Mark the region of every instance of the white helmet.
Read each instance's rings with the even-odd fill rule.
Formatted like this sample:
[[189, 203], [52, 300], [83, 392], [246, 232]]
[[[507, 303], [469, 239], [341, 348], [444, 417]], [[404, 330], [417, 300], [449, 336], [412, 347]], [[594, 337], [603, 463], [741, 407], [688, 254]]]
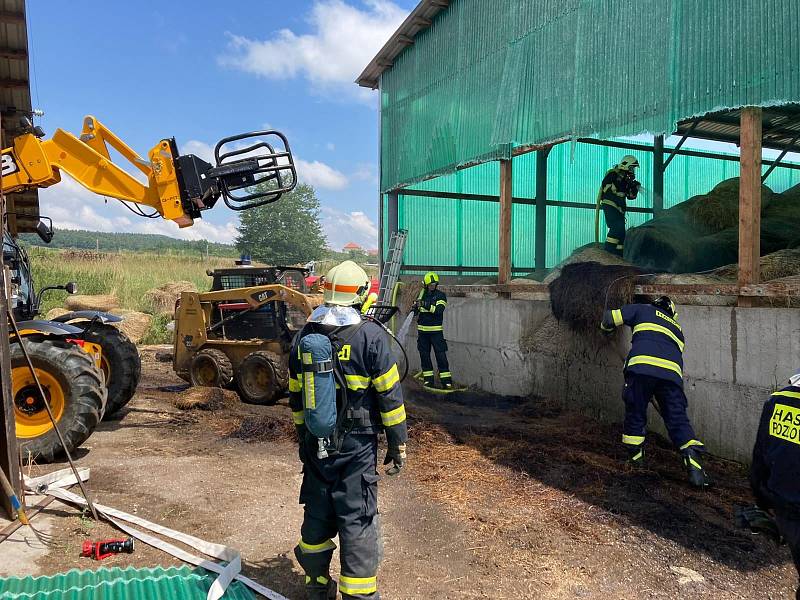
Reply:
[[638, 161], [635, 156], [631, 155], [625, 155], [621, 160], [618, 166], [620, 169], [633, 172], [632, 171], [640, 166]]
[[365, 271], [359, 265], [349, 260], [331, 268], [325, 276], [324, 289], [324, 302], [331, 305], [350, 306], [363, 303], [369, 292], [371, 282]]
[[800, 369], [798, 369], [791, 377], [790, 375], [789, 381], [790, 385], [796, 387], [800, 387]]

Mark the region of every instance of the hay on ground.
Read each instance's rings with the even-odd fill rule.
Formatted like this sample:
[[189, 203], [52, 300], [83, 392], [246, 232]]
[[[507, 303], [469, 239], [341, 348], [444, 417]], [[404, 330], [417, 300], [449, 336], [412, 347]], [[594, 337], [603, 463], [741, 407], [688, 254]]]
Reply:
[[638, 276], [643, 272], [635, 267], [623, 265], [604, 265], [597, 262], [582, 262], [564, 266], [559, 277], [549, 284], [552, 312], [559, 321], [564, 321], [574, 330], [580, 331], [597, 330], [602, 319], [604, 308], [615, 308], [631, 302], [634, 296], [633, 291]]
[[270, 415], [260, 415], [256, 416], [245, 416], [228, 436], [250, 442], [289, 440], [296, 439], [297, 434], [296, 429], [290, 419], [286, 418], [281, 418]]
[[113, 311], [112, 313], [122, 317], [122, 321], [114, 324], [118, 329], [124, 333], [137, 345], [147, 332], [152, 322], [153, 317], [148, 314], [136, 311], [122, 309]]
[[66, 297], [65, 306], [69, 311], [88, 310], [94, 310], [104, 312], [108, 312], [118, 307], [120, 302], [115, 294], [109, 294], [105, 295], [73, 295]]
[[159, 314], [174, 315], [175, 304], [182, 292], [197, 292], [197, 288], [192, 282], [186, 281], [168, 282], [160, 287], [148, 290], [144, 295], [145, 301], [151, 305], [154, 314]]
[[239, 403], [239, 397], [234, 391], [219, 388], [203, 387], [192, 387], [170, 398], [174, 406], [182, 410], [205, 410], [209, 411], [218, 410], [228, 406], [234, 406]]

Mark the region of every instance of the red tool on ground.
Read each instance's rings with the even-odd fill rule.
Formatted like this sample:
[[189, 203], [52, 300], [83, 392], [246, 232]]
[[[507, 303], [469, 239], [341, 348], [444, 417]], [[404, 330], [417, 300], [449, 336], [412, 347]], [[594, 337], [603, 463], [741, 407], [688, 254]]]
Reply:
[[128, 538], [126, 539], [111, 539], [94, 542], [88, 540], [83, 542], [81, 557], [90, 557], [96, 560], [101, 560], [118, 553], [134, 553], [134, 538]]

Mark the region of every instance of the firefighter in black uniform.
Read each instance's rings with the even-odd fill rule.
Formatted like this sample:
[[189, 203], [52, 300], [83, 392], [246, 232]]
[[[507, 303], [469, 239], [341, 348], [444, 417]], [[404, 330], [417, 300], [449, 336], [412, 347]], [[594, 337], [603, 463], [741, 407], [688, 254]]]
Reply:
[[619, 164], [607, 172], [602, 182], [598, 197], [598, 206], [602, 209], [608, 229], [604, 247], [609, 252], [619, 256], [623, 255], [626, 232], [626, 220], [627, 200], [636, 200], [641, 184], [635, 179], [635, 169], [639, 167], [638, 159], [631, 155], [625, 155]]
[[628, 451], [630, 464], [642, 467], [644, 459], [644, 445], [647, 422], [647, 409], [650, 401], [654, 396], [672, 442], [680, 449], [691, 485], [704, 488], [710, 482], [700, 462], [700, 456], [705, 450], [704, 445], [697, 439], [687, 414], [687, 400], [683, 388], [683, 361], [684, 337], [677, 319], [677, 313], [674, 303], [665, 295], [650, 304], [630, 304], [618, 309], [606, 311], [600, 328], [607, 333], [624, 324], [632, 329], [632, 346], [625, 363], [625, 383], [623, 395], [625, 408], [622, 442]]
[[[300, 442], [299, 451], [304, 470], [299, 502], [305, 505], [300, 541], [295, 548], [295, 554], [304, 571], [308, 599], [323, 600], [336, 597], [336, 583], [330, 579], [329, 568], [335, 546], [332, 537], [339, 536], [341, 569], [339, 589], [344, 599], [379, 599], [376, 578], [379, 560], [379, 535], [377, 509], [377, 468], [378, 434], [385, 430], [388, 448], [384, 464], [392, 464], [387, 474], [396, 475], [404, 465], [407, 434], [406, 417], [398, 369], [391, 352], [389, 336], [381, 326], [362, 317], [358, 309], [367, 297], [371, 282], [362, 268], [350, 261], [346, 261], [327, 272], [324, 285], [324, 304], [313, 312], [304, 328], [297, 336], [289, 361], [289, 381], [290, 403]], [[298, 356], [298, 346], [301, 338], [310, 332], [323, 334], [335, 340], [342, 380], [346, 382], [346, 404], [344, 408], [341, 387], [337, 393], [337, 410], [343, 413], [340, 431], [341, 447], [326, 458], [319, 458], [317, 441], [306, 428], [303, 401], [303, 367]]]
[[[800, 370], [789, 379], [790, 385], [772, 394], [763, 408], [753, 454], [751, 470], [751, 485], [760, 509], [774, 511], [778, 529], [790, 547], [795, 566], [800, 574]], [[795, 596], [800, 600], [800, 587]]]
[[419, 353], [424, 385], [428, 387], [434, 387], [434, 374], [431, 356], [431, 347], [435, 355], [439, 374], [440, 383], [445, 390], [453, 389], [452, 378], [447, 357], [447, 345], [443, 331], [443, 320], [447, 302], [447, 296], [438, 289], [439, 277], [435, 272], [428, 272], [423, 279], [423, 287], [412, 309], [418, 314], [417, 321], [417, 345]]

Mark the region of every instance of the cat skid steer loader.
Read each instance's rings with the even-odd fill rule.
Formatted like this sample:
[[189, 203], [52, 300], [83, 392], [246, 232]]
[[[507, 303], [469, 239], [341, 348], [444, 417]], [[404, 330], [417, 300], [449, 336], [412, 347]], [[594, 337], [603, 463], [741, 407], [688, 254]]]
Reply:
[[[130, 210], [141, 217], [170, 219], [181, 227], [190, 227], [203, 211], [211, 209], [221, 197], [230, 209], [240, 211], [272, 203], [296, 186], [296, 171], [286, 136], [275, 130], [253, 132], [225, 138], [216, 145], [213, 165], [193, 155], [181, 155], [174, 138], [160, 140], [144, 159], [95, 118], [87, 115], [79, 137], [58, 128], [50, 139], [26, 117], [21, 118], [22, 133], [0, 155], [1, 189], [5, 193], [48, 187], [60, 183], [62, 171], [93, 193], [122, 201]], [[19, 325], [19, 335], [10, 340], [14, 407], [17, 436], [24, 453], [42, 462], [53, 461], [62, 449], [46, 407], [46, 402], [70, 452], [87, 439], [104, 413], [116, 411], [133, 395], [140, 372], [139, 355], [112, 325], [113, 315], [72, 313], [61, 322], [34, 320], [39, 304], [29, 276], [30, 266], [15, 240], [4, 241], [3, 287], [17, 297], [16, 311], [10, 309], [8, 318]], [[112, 149], [145, 177], [145, 184], [112, 160]], [[74, 291], [74, 283], [55, 288]], [[48, 233], [40, 218], [40, 236]], [[26, 351], [34, 367], [31, 371], [25, 358]], [[37, 379], [44, 392], [44, 398], [38, 393]]]
[[[243, 267], [209, 272], [213, 279], [213, 290], [205, 293], [183, 292], [176, 306], [173, 368], [179, 376], [195, 385], [215, 387], [235, 387], [243, 401], [256, 404], [273, 404], [286, 392], [288, 384], [288, 355], [294, 335], [303, 327], [312, 310], [322, 302], [322, 295], [306, 293], [304, 273], [301, 269], [277, 267]], [[265, 283], [249, 287], [238, 287], [252, 282]]]

